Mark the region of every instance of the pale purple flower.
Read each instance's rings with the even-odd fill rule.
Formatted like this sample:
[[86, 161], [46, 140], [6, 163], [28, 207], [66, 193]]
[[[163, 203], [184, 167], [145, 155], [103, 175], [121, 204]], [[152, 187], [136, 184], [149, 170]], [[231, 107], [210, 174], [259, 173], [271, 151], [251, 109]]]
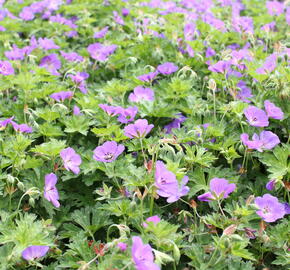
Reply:
[[208, 69], [213, 72], [220, 73], [226, 73], [229, 69], [231, 64], [230, 61], [218, 61], [218, 62], [209, 66]]
[[274, 222], [279, 219], [283, 218], [286, 213], [285, 212], [285, 208], [284, 204], [280, 203], [279, 202], [277, 198], [269, 194], [264, 194], [263, 197], [257, 197], [254, 202], [256, 202], [255, 203], [259, 209], [259, 210], [255, 212], [265, 221], [268, 222]]
[[125, 127], [124, 130], [124, 135], [130, 138], [142, 138], [146, 136], [152, 129], [155, 126], [152, 124], [148, 125], [148, 121], [145, 119], [137, 119], [134, 124], [130, 124]]
[[270, 31], [275, 29], [276, 24], [273, 20], [273, 22], [266, 24], [261, 27], [261, 31], [262, 30], [266, 32], [270, 32]]
[[278, 107], [274, 104], [268, 100], [267, 100], [263, 102], [265, 103], [264, 104], [266, 112], [268, 117], [271, 118], [280, 120], [283, 119], [284, 115], [283, 111]]
[[34, 17], [34, 13], [33, 10], [29, 7], [24, 7], [20, 13], [19, 12], [19, 17], [24, 20], [27, 21], [33, 20], [35, 16]]
[[277, 180], [273, 179], [269, 181], [268, 181], [266, 185], [266, 189], [270, 191], [274, 189], [276, 182], [276, 181]]
[[92, 58], [101, 62], [102, 62], [106, 61], [111, 54], [117, 49], [117, 46], [115, 45], [110, 45], [106, 46], [100, 43], [93, 43], [95, 44], [90, 44], [87, 48], [87, 50]]
[[54, 206], [58, 208], [60, 207], [58, 190], [57, 189], [55, 185], [56, 185], [57, 181], [57, 177], [54, 173], [50, 173], [50, 174], [45, 175], [45, 181], [44, 196], [47, 200], [51, 202]]
[[283, 3], [277, 2], [279, 1], [267, 1], [266, 4], [267, 10], [268, 8], [268, 13], [273, 16], [276, 15], [278, 16], [284, 12], [284, 7]]
[[184, 27], [184, 39], [187, 41], [192, 41], [194, 39], [194, 35], [196, 30], [196, 27], [194, 23], [187, 23]]
[[290, 205], [287, 203], [283, 203], [285, 208], [285, 213], [286, 215], [290, 214]]
[[67, 52], [61, 51], [61, 53], [62, 57], [66, 59], [67, 61], [72, 62], [81, 62], [85, 59], [84, 58], [75, 52], [65, 53]]
[[122, 15], [125, 17], [129, 15], [130, 14], [130, 10], [126, 8], [123, 8], [122, 11]]
[[38, 41], [39, 46], [43, 49], [46, 50], [57, 49], [61, 48], [57, 45], [56, 45], [52, 39], [44, 38], [39, 38]]
[[142, 81], [146, 82], [150, 82], [159, 74], [157, 73], [159, 72], [156, 71], [152, 72], [138, 76], [137, 78]]
[[249, 135], [245, 133], [241, 134], [241, 136], [240, 136], [243, 143], [245, 145], [250, 149], [254, 149], [260, 151], [258, 152], [263, 152], [263, 150], [269, 150], [273, 148], [278, 144], [280, 143], [279, 137], [275, 134], [270, 131], [262, 131], [259, 136], [255, 133], [254, 134], [252, 138], [252, 141], [249, 140]]
[[68, 75], [77, 86], [82, 93], [86, 94], [87, 92], [86, 84], [85, 81], [89, 76], [89, 74], [85, 72], [78, 72], [74, 75]]
[[233, 16], [232, 20], [232, 24], [234, 31], [241, 33], [244, 33], [242, 32], [253, 34], [254, 32], [253, 20], [251, 17], [239, 16]]
[[14, 44], [11, 51], [7, 51], [4, 53], [6, 57], [10, 60], [23, 60], [25, 56], [25, 49], [21, 49], [19, 48]]
[[72, 98], [74, 93], [71, 91], [63, 91], [55, 93], [54, 93], [50, 95], [51, 98], [59, 102], [62, 101], [62, 102], [67, 99], [71, 99]]
[[169, 62], [165, 62], [167, 63], [162, 64], [157, 67], [157, 71], [162, 74], [164, 75], [168, 75], [173, 73], [177, 71], [178, 69], [178, 67], [173, 63]]
[[65, 169], [68, 171], [72, 171], [74, 174], [78, 174], [80, 172], [80, 168], [79, 167], [82, 162], [80, 155], [77, 154], [74, 149], [69, 147], [64, 149], [60, 152], [60, 155], [63, 161]]
[[167, 169], [163, 162], [161, 161], [157, 161], [156, 163], [155, 178], [155, 185], [157, 188], [157, 193], [159, 196], [167, 198], [167, 202], [170, 203], [174, 202], [180, 199], [180, 197], [187, 195], [189, 191], [189, 187], [186, 186], [186, 185], [188, 181], [188, 176], [184, 176], [180, 184], [178, 182], [175, 175]]
[[143, 222], [143, 227], [147, 228], [148, 226], [148, 222], [150, 222], [154, 223], [154, 225], [158, 224], [161, 220], [157, 215], [149, 217], [144, 221], [146, 222]]
[[115, 141], [107, 141], [102, 145], [95, 148], [93, 158], [98, 161], [103, 162], [113, 162], [125, 149], [124, 145], [120, 144], [119, 146]]
[[77, 37], [78, 36], [78, 32], [74, 30], [73, 31], [65, 32], [65, 35], [70, 38]]
[[74, 105], [73, 110], [73, 114], [76, 115], [81, 115], [82, 114], [80, 108], [78, 106]]
[[114, 20], [117, 24], [124, 25], [124, 22], [123, 18], [119, 15], [117, 11], [113, 11]]
[[216, 54], [215, 50], [210, 47], [208, 47], [206, 51], [206, 58], [208, 58], [212, 56], [216, 55]]
[[22, 133], [32, 133], [32, 128], [26, 124], [17, 124], [16, 122], [12, 121], [11, 122], [11, 123], [15, 131]]
[[247, 103], [248, 103], [252, 102], [247, 98], [252, 98], [253, 96], [250, 88], [247, 87], [245, 82], [241, 80], [241, 81], [238, 82], [237, 87], [240, 89], [237, 94], [236, 97], [241, 100]]
[[12, 118], [8, 118], [4, 120], [0, 121], [0, 128], [7, 128], [5, 127], [9, 124], [12, 124], [13, 121], [12, 121], [14, 118], [14, 116], [10, 117]]
[[134, 107], [130, 107], [126, 108], [118, 107], [118, 115], [119, 115], [117, 119], [120, 123], [124, 123], [125, 124], [133, 121], [138, 111], [138, 109], [135, 105]]
[[256, 70], [256, 73], [261, 74], [267, 74], [273, 72], [277, 65], [277, 54], [273, 53], [266, 58], [264, 63], [261, 67]]
[[151, 88], [147, 88], [142, 86], [138, 86], [134, 88], [134, 92], [129, 95], [129, 101], [134, 102], [139, 102], [143, 100], [149, 101], [153, 101], [154, 99], [154, 92]]
[[14, 74], [14, 69], [9, 61], [0, 61], [0, 74], [4, 75], [5, 76], [11, 75]]
[[47, 68], [45, 69], [53, 75], [57, 75], [56, 76], [60, 75], [57, 70], [61, 68], [61, 62], [58, 58], [57, 54], [51, 54], [44, 57], [40, 60], [40, 62], [39, 66], [42, 67]]
[[97, 39], [99, 39], [104, 38], [108, 31], [109, 27], [107, 26], [103, 28], [100, 30], [101, 31], [95, 32], [93, 37]]
[[112, 106], [105, 104], [99, 104], [99, 107], [110, 116], [114, 116], [118, 114], [119, 114], [119, 113], [123, 108], [119, 106]]
[[127, 244], [123, 242], [119, 242], [118, 244], [117, 242], [117, 245], [121, 252], [122, 251], [123, 252], [127, 250]]
[[33, 245], [26, 248], [26, 249], [22, 251], [22, 258], [28, 261], [29, 261], [40, 258], [46, 255], [46, 254], [49, 250], [49, 246]]
[[266, 113], [261, 109], [258, 108], [254, 106], [248, 106], [244, 111], [244, 113], [246, 117], [248, 122], [251, 126], [260, 127], [267, 127], [269, 124], [268, 117]]
[[141, 238], [137, 236], [133, 236], [132, 239], [133, 243], [132, 248], [132, 256], [135, 266], [137, 270], [160, 270], [160, 267], [156, 264], [154, 262], [154, 258], [151, 246], [148, 244], [144, 245]]
[[164, 129], [165, 129], [167, 134], [171, 133], [172, 129], [180, 128], [181, 125], [187, 118], [180, 113], [177, 114], [178, 118], [176, 118], [170, 123], [165, 126], [164, 125]]
[[207, 201], [224, 199], [228, 197], [230, 193], [231, 193], [236, 189], [236, 185], [232, 183], [229, 183], [229, 181], [223, 178], [212, 178], [210, 182], [210, 192], [205, 193], [197, 197], [201, 201]]

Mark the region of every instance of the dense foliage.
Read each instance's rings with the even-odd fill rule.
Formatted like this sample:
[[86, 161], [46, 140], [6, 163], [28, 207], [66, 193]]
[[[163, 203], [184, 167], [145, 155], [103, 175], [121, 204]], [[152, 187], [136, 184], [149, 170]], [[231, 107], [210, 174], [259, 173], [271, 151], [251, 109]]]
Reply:
[[0, 209], [0, 269], [53, 269], [141, 270], [178, 269], [216, 270], [289, 269], [290, 263], [289, 191], [290, 187], [289, 103], [290, 99], [289, 73], [290, 53], [287, 31], [290, 24], [290, 9], [285, 2], [257, 0], [182, 0], [178, 1], [146, 0], [0, 0]]

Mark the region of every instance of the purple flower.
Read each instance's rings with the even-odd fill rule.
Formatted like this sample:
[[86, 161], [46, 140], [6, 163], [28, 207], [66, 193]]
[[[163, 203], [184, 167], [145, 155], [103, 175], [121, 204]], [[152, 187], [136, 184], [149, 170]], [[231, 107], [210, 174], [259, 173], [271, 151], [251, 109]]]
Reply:
[[130, 10], [125, 8], [123, 8], [122, 11], [122, 15], [125, 17], [129, 15], [130, 14]]
[[78, 174], [80, 172], [80, 168], [79, 167], [82, 162], [80, 155], [77, 154], [74, 149], [69, 147], [64, 149], [60, 152], [60, 155], [63, 161], [65, 169], [68, 171], [72, 171], [74, 174]]
[[244, 110], [244, 113], [246, 117], [248, 122], [251, 126], [260, 127], [265, 127], [269, 125], [268, 117], [266, 113], [261, 109], [258, 108], [254, 106], [250, 106]]
[[249, 135], [245, 133], [241, 134], [241, 136], [240, 137], [244, 145], [245, 145], [250, 149], [254, 149], [260, 151], [258, 152], [263, 152], [263, 150], [269, 150], [273, 148], [278, 144], [280, 143], [279, 137], [275, 134], [270, 131], [262, 131], [259, 137], [255, 132], [252, 138], [252, 141], [249, 140]]
[[161, 220], [157, 215], [149, 217], [148, 217], [144, 223], [143, 221], [143, 227], [147, 228], [148, 226], [148, 222], [150, 222], [154, 223], [154, 225], [158, 224]]
[[61, 63], [57, 56], [57, 54], [51, 54], [42, 58], [39, 65], [41, 67], [47, 68], [45, 69], [53, 75], [57, 75], [56, 76], [60, 75], [57, 70], [61, 68]]
[[148, 244], [144, 245], [141, 238], [135, 235], [132, 239], [133, 243], [132, 248], [132, 256], [135, 266], [137, 270], [160, 270], [160, 267], [156, 264], [154, 262], [154, 258], [151, 246]]
[[150, 88], [146, 88], [142, 86], [138, 86], [134, 88], [134, 92], [129, 95], [129, 100], [132, 102], [139, 102], [143, 100], [152, 101], [154, 100], [154, 91]]
[[22, 255], [23, 259], [28, 260], [26, 261], [30, 261], [36, 259], [37, 259], [46, 255], [46, 254], [49, 250], [49, 246], [47, 246], [33, 245], [28, 247], [24, 250], [22, 251]]
[[111, 54], [117, 49], [117, 46], [115, 45], [110, 45], [106, 46], [100, 43], [93, 43], [95, 44], [90, 44], [87, 48], [87, 50], [92, 58], [101, 62], [102, 62], [106, 61]]
[[86, 84], [85, 81], [89, 76], [89, 74], [85, 72], [77, 72], [76, 75], [71, 75], [67, 76], [70, 77], [74, 83], [76, 83], [77, 86], [82, 93], [86, 94], [87, 92]]
[[233, 16], [232, 23], [232, 24], [234, 31], [241, 33], [243, 32], [252, 34], [254, 33], [253, 20], [251, 17], [247, 17]]
[[61, 48], [57, 45], [56, 45], [52, 39], [44, 38], [39, 38], [38, 41], [39, 46], [43, 49], [46, 50], [57, 49]]
[[192, 41], [194, 38], [194, 33], [195, 35], [196, 28], [195, 24], [191, 23], [187, 23], [184, 27], [184, 39], [187, 41]]
[[109, 27], [107, 26], [103, 28], [98, 32], [95, 32], [93, 37], [97, 39], [99, 39], [104, 38], [108, 31]]
[[22, 49], [18, 48], [14, 43], [13, 48], [11, 51], [7, 51], [4, 53], [6, 57], [10, 60], [23, 60], [25, 56], [25, 49]]
[[250, 88], [247, 87], [245, 82], [241, 80], [241, 81], [238, 82], [237, 87], [240, 88], [240, 89], [237, 94], [236, 97], [241, 100], [247, 103], [248, 103], [252, 102], [247, 98], [252, 98], [253, 96]]
[[266, 24], [265, 25], [261, 27], [261, 31], [262, 30], [266, 32], [268, 32], [275, 29], [276, 24], [273, 20], [273, 22]]
[[79, 107], [75, 105], [73, 108], [73, 114], [76, 115], [81, 115], [82, 114]]
[[228, 197], [230, 193], [231, 193], [236, 189], [236, 185], [232, 183], [230, 185], [229, 181], [223, 178], [212, 178], [210, 182], [210, 192], [205, 193], [197, 197], [201, 201], [207, 201], [224, 199]]
[[168, 170], [162, 161], [157, 161], [156, 163], [155, 178], [155, 185], [157, 188], [157, 193], [159, 196], [167, 198], [167, 202], [170, 203], [177, 201], [181, 197], [186, 195], [189, 191], [189, 187], [186, 186], [186, 185], [188, 181], [188, 177], [186, 176], [185, 175], [181, 181], [180, 186], [174, 174]]
[[66, 99], [71, 99], [73, 96], [73, 92], [71, 91], [63, 91], [55, 93], [54, 93], [50, 95], [51, 98], [59, 102], [62, 101], [62, 102]]
[[60, 204], [58, 200], [59, 200], [59, 196], [58, 191], [55, 185], [56, 185], [57, 181], [57, 177], [54, 173], [50, 173], [50, 174], [45, 175], [45, 181], [44, 196], [47, 200], [51, 202], [55, 207], [59, 208]]
[[27, 21], [33, 20], [34, 18], [34, 14], [33, 10], [29, 7], [24, 7], [20, 13], [19, 12], [19, 17], [24, 20]]
[[171, 62], [167, 62], [163, 64], [158, 66], [157, 69], [158, 72], [164, 75], [168, 75], [173, 73], [177, 71], [178, 69], [178, 67], [172, 63]]
[[99, 104], [99, 107], [104, 111], [110, 116], [114, 116], [118, 114], [119, 114], [119, 112], [124, 108], [122, 108], [119, 106], [112, 106], [105, 104]]
[[285, 208], [285, 213], [286, 215], [290, 214], [290, 205], [287, 203], [283, 203]]
[[265, 221], [268, 222], [274, 222], [279, 219], [284, 217], [285, 213], [285, 206], [281, 203], [279, 203], [278, 199], [269, 194], [264, 194], [263, 197], [257, 197], [254, 202], [256, 202], [255, 203], [259, 209], [259, 210], [255, 212]]
[[102, 145], [95, 148], [93, 158], [98, 161], [103, 162], [111, 162], [115, 160], [125, 149], [124, 145], [119, 145], [114, 141], [107, 141]]
[[265, 109], [268, 117], [271, 118], [280, 120], [283, 119], [284, 115], [283, 111], [278, 107], [276, 106], [268, 100], [267, 99], [264, 103]]
[[120, 243], [117, 243], [117, 245], [121, 252], [122, 251], [123, 252], [127, 250], [127, 244], [122, 242], [118, 242]]
[[5, 76], [14, 74], [14, 69], [9, 61], [0, 61], [0, 74], [1, 74]]
[[114, 20], [117, 24], [124, 25], [124, 22], [123, 18], [119, 15], [117, 11], [113, 11]]
[[276, 68], [277, 62], [277, 56], [276, 54], [272, 54], [266, 58], [264, 63], [262, 67], [258, 68], [256, 71], [256, 73], [261, 74], [266, 74], [270, 73]]
[[12, 121], [14, 118], [14, 116], [10, 117], [12, 118], [8, 118], [2, 121], [0, 121], [0, 128], [7, 128], [5, 127], [9, 124], [12, 124], [13, 121]]
[[164, 129], [165, 129], [167, 134], [171, 133], [172, 129], [179, 128], [180, 128], [181, 125], [187, 118], [180, 113], [177, 114], [178, 118], [175, 118], [172, 122], [165, 126], [164, 125]]
[[277, 180], [273, 179], [269, 181], [266, 185], [266, 189], [270, 191], [274, 189], [276, 181]]
[[206, 51], [206, 58], [208, 58], [212, 56], [216, 55], [216, 54], [215, 50], [210, 47], [208, 47]]
[[17, 124], [16, 122], [12, 121], [11, 122], [11, 123], [15, 131], [17, 131], [21, 133], [32, 133], [32, 128], [26, 124]]
[[209, 66], [208, 69], [213, 72], [220, 73], [226, 73], [230, 67], [231, 64], [230, 61], [218, 61], [217, 63]]
[[159, 72], [156, 71], [152, 72], [138, 76], [137, 78], [142, 81], [146, 82], [150, 82], [159, 74], [157, 73]]
[[85, 59], [84, 58], [75, 52], [65, 53], [67, 52], [61, 51], [61, 53], [62, 57], [66, 59], [67, 61], [72, 62], [81, 62]]
[[276, 15], [278, 16], [283, 13], [284, 9], [284, 7], [283, 3], [281, 3], [277, 1], [267, 1], [266, 4], [266, 6], [268, 10], [268, 14], [272, 15], [272, 16]]
[[117, 119], [120, 123], [124, 123], [125, 124], [133, 121], [138, 111], [138, 109], [135, 105], [134, 107], [130, 107], [126, 108], [118, 107], [118, 111], [117, 114], [119, 115]]
[[152, 124], [148, 125], [148, 123], [146, 119], [137, 119], [134, 124], [130, 124], [125, 127], [124, 130], [124, 135], [130, 138], [142, 138], [146, 136], [152, 129], [155, 126]]

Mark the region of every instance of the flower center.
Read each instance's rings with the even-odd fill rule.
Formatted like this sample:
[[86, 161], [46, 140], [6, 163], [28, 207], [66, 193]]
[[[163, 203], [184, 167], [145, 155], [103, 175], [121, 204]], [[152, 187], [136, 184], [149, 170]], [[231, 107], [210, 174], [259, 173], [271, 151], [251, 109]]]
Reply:
[[106, 153], [104, 158], [105, 160], [109, 160], [113, 158], [114, 155], [111, 153]]

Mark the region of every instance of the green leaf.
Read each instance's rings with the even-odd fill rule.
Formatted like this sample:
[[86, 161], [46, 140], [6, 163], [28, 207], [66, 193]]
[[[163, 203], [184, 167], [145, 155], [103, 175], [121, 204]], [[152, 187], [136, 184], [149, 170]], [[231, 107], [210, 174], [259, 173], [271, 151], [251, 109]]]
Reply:
[[86, 136], [89, 128], [92, 123], [86, 116], [82, 115], [77, 115], [79, 116], [74, 116], [66, 118], [64, 122], [64, 123], [66, 127], [64, 131], [68, 133], [72, 133], [77, 132], [82, 134]]
[[58, 154], [59, 156], [60, 151], [64, 149], [66, 145], [66, 143], [67, 142], [54, 139], [51, 139], [49, 142], [43, 143], [34, 147], [30, 151], [51, 157], [56, 157]]

